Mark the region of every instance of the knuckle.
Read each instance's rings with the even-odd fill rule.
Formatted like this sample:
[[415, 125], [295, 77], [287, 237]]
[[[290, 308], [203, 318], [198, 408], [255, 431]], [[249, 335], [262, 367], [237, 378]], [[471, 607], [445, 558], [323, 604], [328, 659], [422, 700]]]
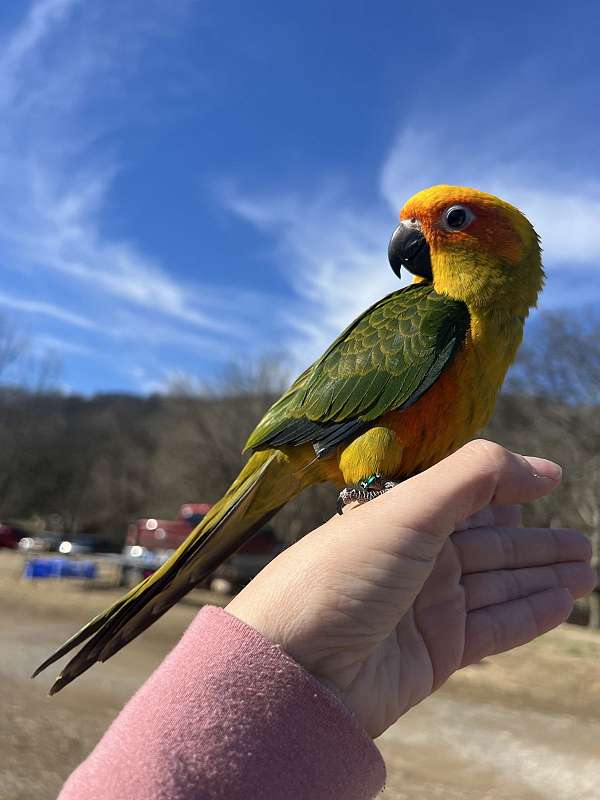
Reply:
[[481, 490], [481, 497], [487, 505], [492, 499], [495, 487], [503, 472], [507, 470], [511, 462], [512, 454], [503, 446], [485, 439], [475, 439], [463, 447], [462, 454], [471, 464], [470, 469], [476, 472]]
[[488, 462], [491, 466], [498, 467], [505, 463], [509, 456], [508, 450], [498, 443], [480, 438], [474, 440], [467, 445], [471, 450], [474, 455], [483, 460]]

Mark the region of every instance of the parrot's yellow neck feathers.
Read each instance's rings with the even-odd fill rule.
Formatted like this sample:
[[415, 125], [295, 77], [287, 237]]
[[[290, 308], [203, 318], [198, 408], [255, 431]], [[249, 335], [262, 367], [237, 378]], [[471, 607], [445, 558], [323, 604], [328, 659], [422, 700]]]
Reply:
[[[525, 216], [512, 205], [492, 195], [465, 187], [439, 185], [419, 192], [408, 201], [401, 212], [401, 219], [417, 219], [421, 225], [430, 250], [434, 289], [438, 292], [463, 301], [474, 313], [526, 317], [531, 307], [535, 306], [544, 279], [539, 242], [536, 232]], [[444, 214], [453, 206], [465, 207], [472, 216], [472, 220], [461, 231], [450, 230], [444, 221]]]

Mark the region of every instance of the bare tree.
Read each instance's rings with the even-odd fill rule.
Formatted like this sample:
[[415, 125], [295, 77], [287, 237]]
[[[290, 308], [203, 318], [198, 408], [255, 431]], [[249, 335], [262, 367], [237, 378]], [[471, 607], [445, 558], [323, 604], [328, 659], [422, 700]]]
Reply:
[[[247, 458], [242, 452], [246, 439], [266, 410], [288, 385], [287, 372], [280, 357], [269, 357], [254, 363], [229, 365], [219, 379], [209, 384], [201, 384], [179, 379], [170, 386], [170, 425], [163, 429], [157, 459], [162, 485], [166, 489], [162, 476], [168, 473], [177, 485], [169, 488], [169, 494], [187, 500], [194, 498], [215, 501], [225, 492]], [[300, 499], [293, 500], [277, 515], [275, 526], [280, 539], [289, 543], [310, 530], [334, 513], [337, 492], [329, 486], [319, 485], [306, 490]]]
[[23, 355], [26, 349], [26, 341], [18, 331], [16, 325], [6, 317], [0, 316], [0, 377]]

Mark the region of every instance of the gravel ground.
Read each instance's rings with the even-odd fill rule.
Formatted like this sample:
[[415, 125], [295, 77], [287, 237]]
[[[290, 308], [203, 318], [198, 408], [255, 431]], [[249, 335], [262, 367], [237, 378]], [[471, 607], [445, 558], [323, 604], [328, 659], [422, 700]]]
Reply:
[[[591, 800], [600, 796], [600, 636], [567, 624], [534, 643], [458, 673], [439, 693], [412, 711], [377, 740], [388, 767], [388, 780], [383, 800]], [[34, 585], [18, 580], [22, 561], [17, 554], [2, 552], [0, 556], [0, 600], [3, 612], [0, 619], [0, 734], [2, 758], [0, 765], [0, 800], [54, 800], [64, 780], [95, 744], [123, 704], [172, 647], [203, 602], [215, 602], [215, 598], [197, 592], [104, 665], [100, 664], [59, 695], [49, 699], [45, 694], [52, 676], [49, 672], [30, 682], [27, 676], [49, 651], [120, 594], [113, 588], [92, 588], [47, 582]]]

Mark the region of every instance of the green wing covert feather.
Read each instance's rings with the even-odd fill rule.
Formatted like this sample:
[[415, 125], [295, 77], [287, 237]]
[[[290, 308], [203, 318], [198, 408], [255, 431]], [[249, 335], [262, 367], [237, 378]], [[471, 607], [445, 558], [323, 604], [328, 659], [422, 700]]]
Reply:
[[469, 312], [464, 304], [436, 293], [431, 285], [415, 284], [390, 294], [372, 306], [343, 332], [320, 358], [299, 377], [288, 391], [270, 408], [249, 438], [246, 447], [255, 449], [327, 441], [327, 450], [352, 437], [389, 411], [407, 409], [435, 382], [462, 343], [469, 326]]

